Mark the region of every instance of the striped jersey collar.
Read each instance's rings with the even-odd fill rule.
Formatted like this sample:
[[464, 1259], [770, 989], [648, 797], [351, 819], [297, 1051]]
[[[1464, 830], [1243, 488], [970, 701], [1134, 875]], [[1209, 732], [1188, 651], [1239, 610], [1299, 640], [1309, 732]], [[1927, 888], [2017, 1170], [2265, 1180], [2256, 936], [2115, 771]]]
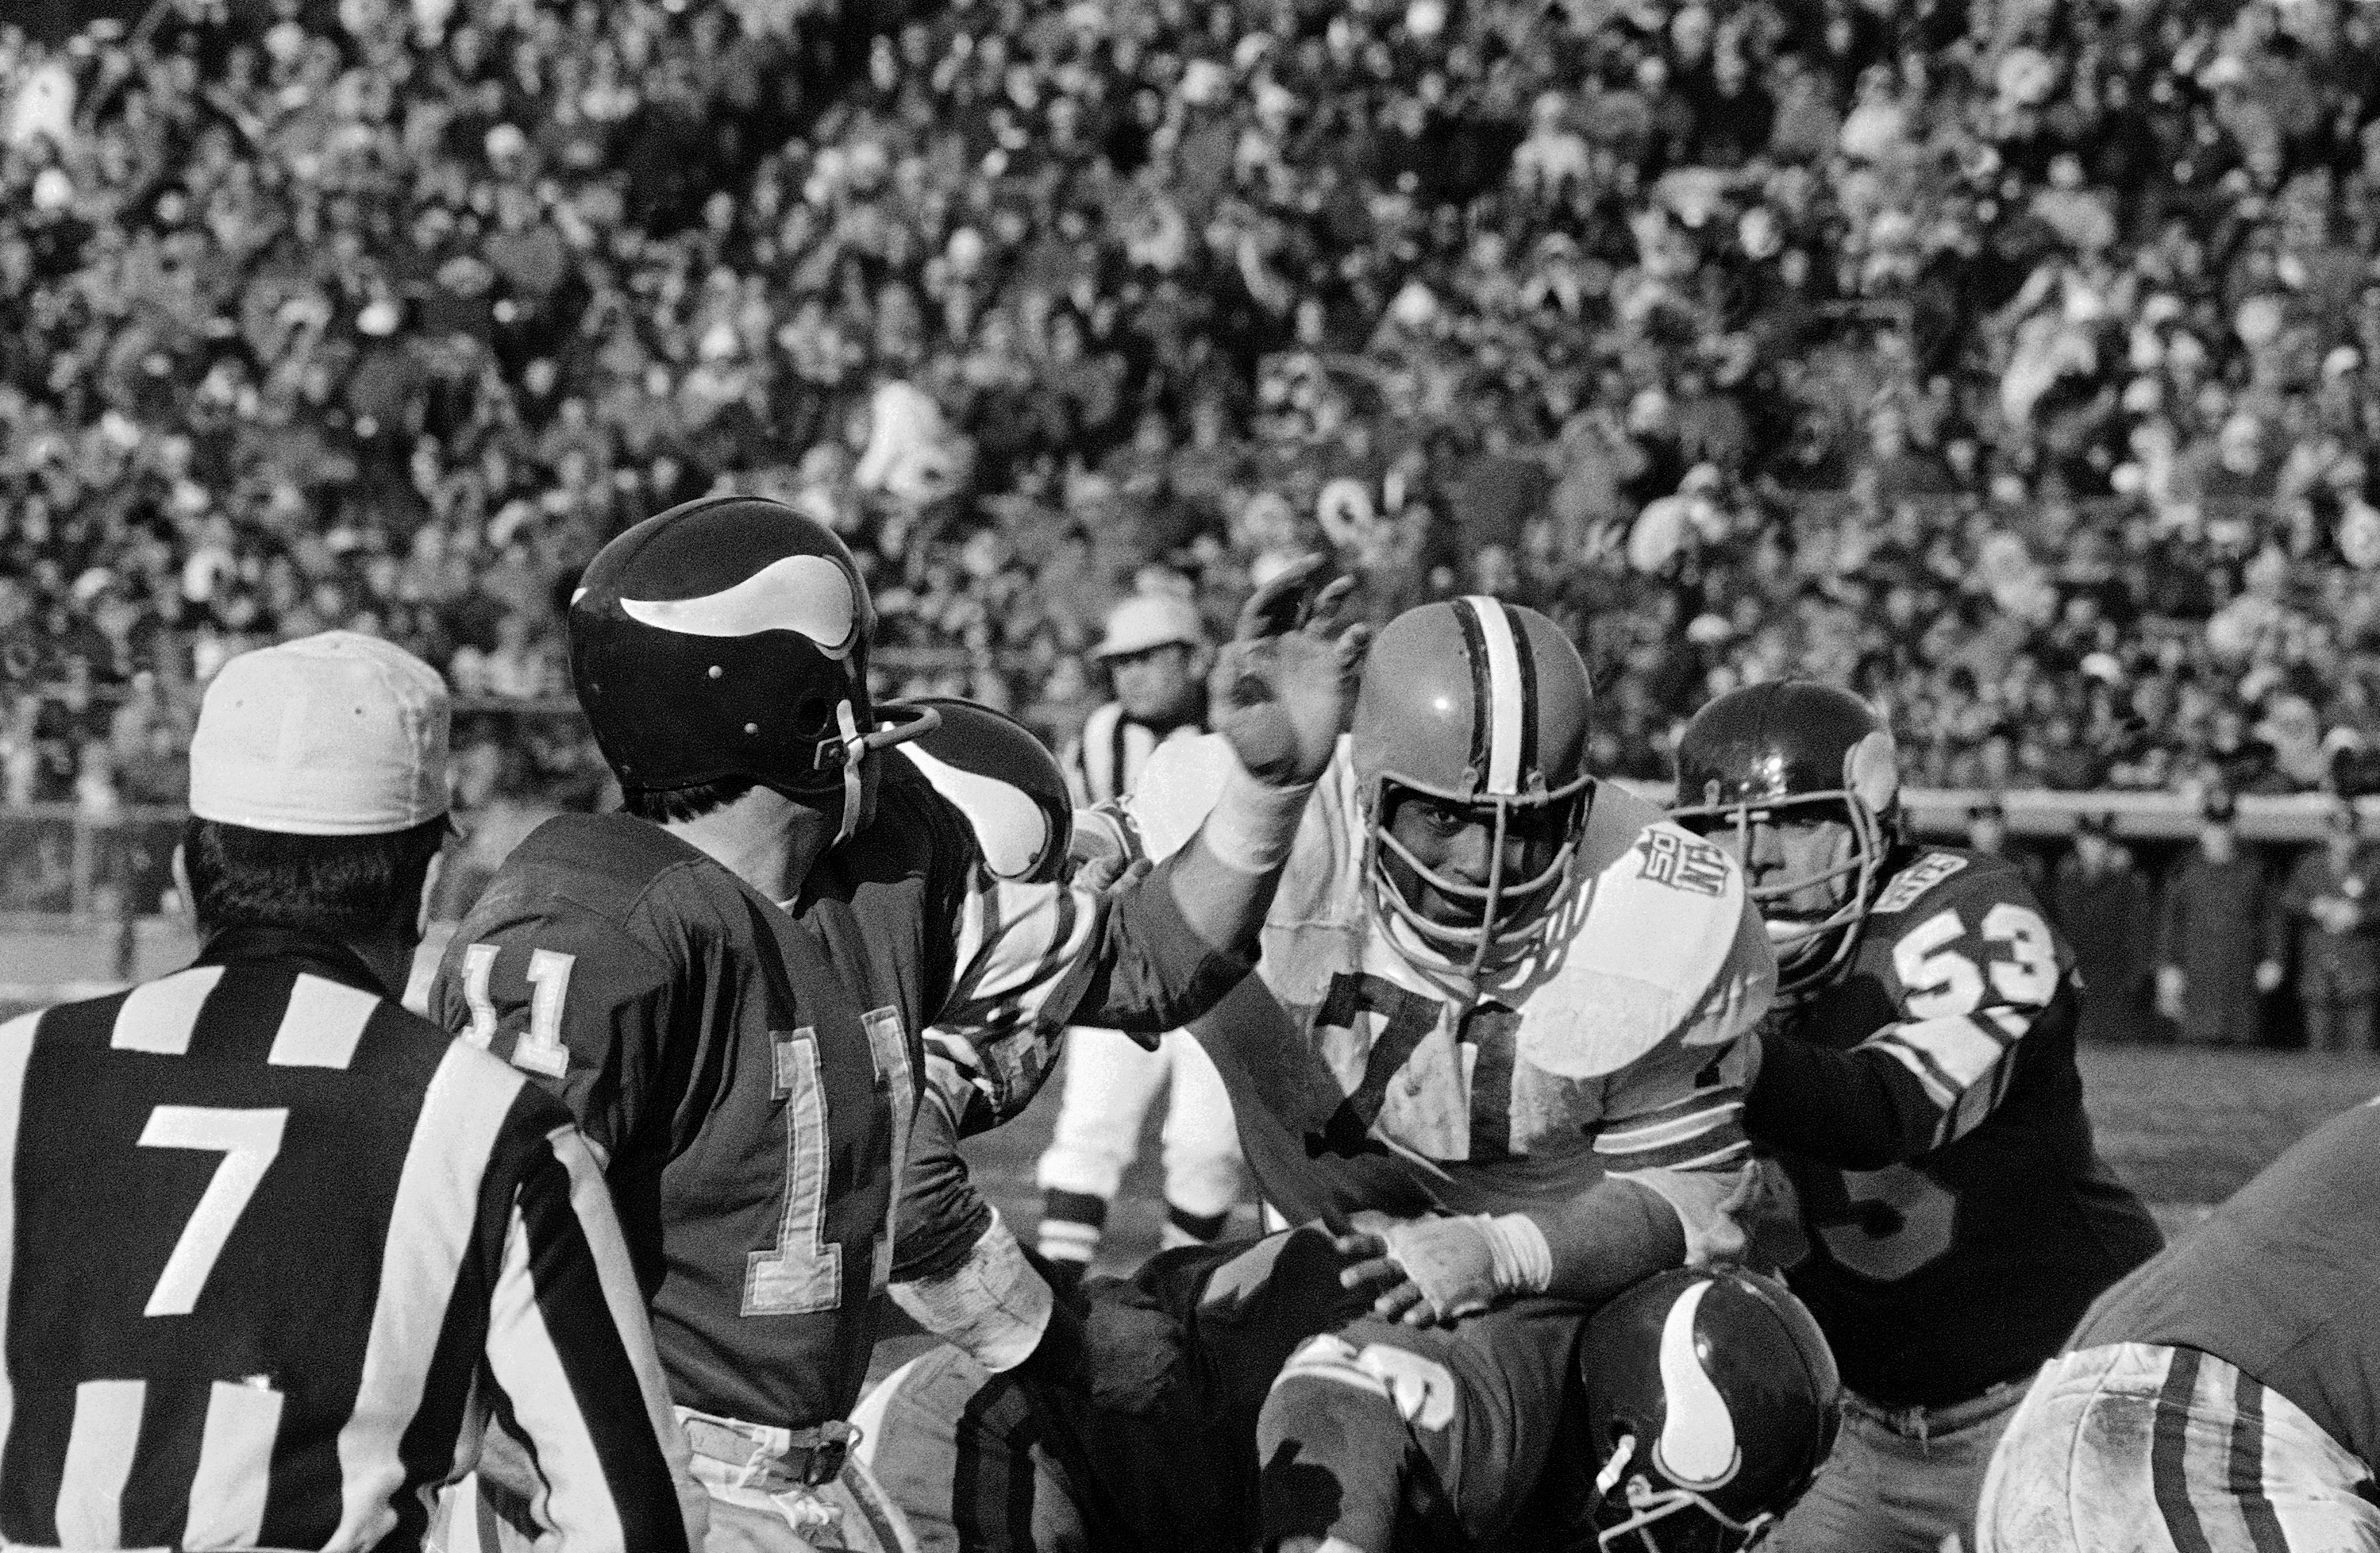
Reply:
[[343, 942], [325, 934], [279, 927], [249, 925], [224, 928], [208, 937], [192, 966], [244, 965], [269, 963], [285, 965], [381, 997], [395, 998], [402, 989], [390, 990], [355, 951]]

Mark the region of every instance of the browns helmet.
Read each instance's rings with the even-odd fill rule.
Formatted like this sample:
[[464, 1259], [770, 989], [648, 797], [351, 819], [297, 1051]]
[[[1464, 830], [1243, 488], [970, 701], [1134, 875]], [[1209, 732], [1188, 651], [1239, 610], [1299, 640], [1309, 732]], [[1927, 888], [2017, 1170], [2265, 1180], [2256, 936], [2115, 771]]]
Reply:
[[871, 601], [849, 552], [832, 530], [779, 501], [727, 494], [691, 501], [639, 523], [610, 541], [589, 564], [570, 606], [571, 666], [576, 691], [608, 762], [626, 788], [667, 791], [741, 777], [814, 804], [843, 796], [840, 841], [865, 820], [864, 770], [869, 752], [917, 737], [933, 725], [933, 712], [905, 710], [880, 726], [867, 684], [874, 618]]
[[1072, 801], [1061, 765], [1037, 736], [1017, 721], [990, 708], [956, 698], [917, 698], [907, 705], [939, 713], [939, 725], [909, 744], [905, 752], [936, 789], [969, 819], [992, 874], [1011, 881], [1045, 882], [1059, 879], [1068, 854], [1073, 820]]
[[[1804, 679], [1748, 686], [1710, 701], [1690, 720], [1678, 740], [1673, 819], [1702, 834], [1735, 829], [1741, 855], [1747, 854], [1755, 819], [1840, 819], [1852, 829], [1850, 855], [1815, 875], [1749, 885], [1778, 955], [1779, 993], [1805, 992], [1826, 984], [1849, 962], [1900, 833], [1899, 771], [1894, 742], [1884, 722], [1864, 700], [1843, 689]], [[1792, 914], [1785, 904], [1799, 892], [1819, 885], [1836, 886], [1840, 900], [1817, 916]]]
[[[1529, 945], [1571, 875], [1592, 780], [1585, 769], [1592, 696], [1585, 666], [1570, 639], [1544, 614], [1487, 596], [1467, 596], [1410, 609], [1380, 629], [1366, 659], [1352, 723], [1352, 758], [1366, 829], [1366, 873], [1377, 908], [1472, 975], [1515, 959]], [[1388, 828], [1395, 800], [1407, 793], [1465, 807], [1492, 828], [1488, 877], [1480, 883], [1427, 867]], [[1552, 862], [1533, 879], [1503, 878], [1506, 835], [1516, 815], [1550, 811], [1561, 824], [1563, 839]], [[1450, 900], [1475, 909], [1475, 921], [1454, 927], [1432, 921], [1406, 893], [1396, 874], [1400, 866]]]
[[1597, 1543], [1627, 1553], [1719, 1553], [1745, 1547], [1797, 1500], [1828, 1456], [1841, 1421], [1841, 1388], [1835, 1362], [1814, 1316], [1780, 1282], [1740, 1268], [1678, 1268], [1646, 1279], [1614, 1298], [1589, 1321], [1577, 1358], [1588, 1445], [1597, 1459]]

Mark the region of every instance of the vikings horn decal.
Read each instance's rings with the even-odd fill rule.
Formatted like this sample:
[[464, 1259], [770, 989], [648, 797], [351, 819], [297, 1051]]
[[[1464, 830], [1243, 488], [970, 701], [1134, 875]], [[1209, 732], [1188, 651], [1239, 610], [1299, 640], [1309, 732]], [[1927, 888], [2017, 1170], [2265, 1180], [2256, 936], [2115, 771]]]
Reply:
[[1889, 732], [1880, 729], [1866, 734], [1845, 756], [1844, 787], [1875, 811], [1888, 809], [1897, 795], [1899, 777], [1896, 745]]
[[1651, 1457], [1654, 1462], [1671, 1482], [1690, 1490], [1705, 1491], [1724, 1486], [1740, 1468], [1742, 1457], [1730, 1408], [1696, 1355], [1694, 1335], [1699, 1304], [1713, 1284], [1698, 1281], [1677, 1299], [1665, 1318], [1659, 1351], [1659, 1367], [1665, 1401], [1663, 1426]]
[[837, 563], [820, 554], [797, 554], [779, 559], [742, 581], [717, 592], [684, 600], [647, 601], [621, 598], [621, 608], [628, 617], [649, 626], [682, 635], [719, 637], [746, 637], [771, 630], [793, 630], [808, 638], [832, 659], [845, 658], [856, 640], [858, 620], [852, 580]]
[[975, 831], [989, 867], [999, 878], [1014, 880], [1030, 876], [1051, 843], [1050, 819], [1029, 795], [1010, 783], [949, 764], [913, 742], [905, 752], [939, 792], [963, 812]]

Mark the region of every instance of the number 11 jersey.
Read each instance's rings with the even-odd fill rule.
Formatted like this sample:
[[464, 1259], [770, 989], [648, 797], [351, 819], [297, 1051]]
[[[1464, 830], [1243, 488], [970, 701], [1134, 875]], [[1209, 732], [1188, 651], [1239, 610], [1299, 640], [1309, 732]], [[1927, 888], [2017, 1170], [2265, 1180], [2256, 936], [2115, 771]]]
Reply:
[[1799, 1200], [1802, 1258], [1785, 1276], [1824, 1329], [1848, 1387], [1885, 1406], [1943, 1406], [2030, 1374], [2054, 1352], [2094, 1297], [2160, 1247], [2154, 1220], [2096, 1156], [2074, 1053], [2079, 988], [2070, 951], [2047, 924], [2022, 874], [2001, 858], [1961, 849], [1921, 848], [1896, 853], [1846, 972], [1821, 990], [1770, 1013], [1744, 1118], [1755, 1144], [1777, 1149]]

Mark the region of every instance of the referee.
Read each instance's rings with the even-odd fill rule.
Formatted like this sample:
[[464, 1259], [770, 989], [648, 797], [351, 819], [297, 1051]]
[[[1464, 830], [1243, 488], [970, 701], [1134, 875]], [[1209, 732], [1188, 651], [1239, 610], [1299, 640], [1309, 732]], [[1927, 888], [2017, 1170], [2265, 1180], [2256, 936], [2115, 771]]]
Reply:
[[470, 1470], [491, 1411], [533, 1447], [541, 1486], [531, 1509], [565, 1548], [679, 1552], [701, 1542], [703, 1498], [690, 1485], [631, 1269], [600, 1172], [564, 1110], [504, 1063], [398, 1006], [446, 832], [449, 702], [434, 671], [385, 642], [336, 631], [247, 654], [227, 663], [208, 690], [191, 751], [190, 814], [174, 871], [205, 940], [193, 966], [109, 998], [55, 1007], [0, 1025], [0, 1542], [44, 1547], [413, 1549], [422, 1545], [433, 1488]]

